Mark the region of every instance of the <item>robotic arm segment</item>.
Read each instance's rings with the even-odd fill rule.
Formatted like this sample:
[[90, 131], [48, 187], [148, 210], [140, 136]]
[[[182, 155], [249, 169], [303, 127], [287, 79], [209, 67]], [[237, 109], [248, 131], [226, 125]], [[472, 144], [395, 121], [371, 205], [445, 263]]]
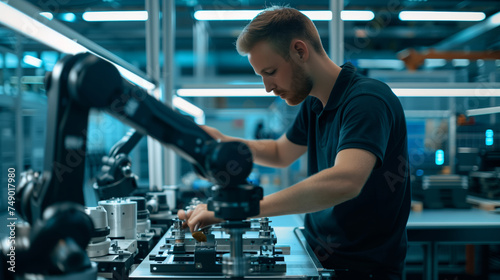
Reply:
[[[133, 127], [140, 133], [151, 136], [173, 150], [192, 164], [200, 175], [216, 184], [224, 186], [234, 186], [244, 183], [252, 168], [252, 159], [250, 150], [243, 143], [218, 143], [201, 128], [185, 116], [171, 109], [150, 95], [143, 89], [131, 84], [121, 78], [117, 69], [109, 63], [90, 54], [81, 54], [78, 61], [71, 70], [68, 86], [71, 96], [82, 104], [92, 107], [102, 108], [119, 120]], [[231, 159], [220, 157], [221, 151], [230, 156]]]

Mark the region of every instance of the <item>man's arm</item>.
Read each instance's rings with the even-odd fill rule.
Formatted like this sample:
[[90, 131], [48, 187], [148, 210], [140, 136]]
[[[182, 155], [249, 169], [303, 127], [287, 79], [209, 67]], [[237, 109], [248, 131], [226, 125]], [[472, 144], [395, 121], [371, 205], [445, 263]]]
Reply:
[[338, 153], [333, 167], [321, 171], [290, 187], [267, 196], [261, 202], [261, 211], [258, 217], [264, 217], [290, 214], [309, 213], [319, 211], [347, 201], [358, 196], [371, 173], [376, 163], [376, 157], [370, 152], [360, 149], [345, 149]]
[[288, 140], [285, 134], [281, 136], [278, 140], [272, 140], [268, 139], [262, 140], [249, 140], [228, 136], [221, 133], [221, 132], [214, 128], [206, 126], [201, 126], [204, 130], [214, 138], [219, 139], [224, 142], [231, 141], [237, 141], [245, 143], [251, 150], [255, 163], [264, 166], [281, 168], [288, 166], [296, 160], [307, 151], [307, 146], [303, 146], [295, 144]]
[[[345, 149], [338, 153], [333, 167], [324, 170], [288, 188], [265, 197], [260, 203], [260, 214], [256, 217], [265, 217], [292, 214], [307, 213], [319, 211], [336, 205], [354, 198], [359, 194], [370, 175], [376, 163], [376, 156], [366, 150], [358, 149]], [[196, 207], [196, 209], [188, 214], [183, 211], [179, 211], [179, 218], [183, 219], [187, 219], [187, 224], [193, 232], [196, 225], [203, 226], [222, 221], [214, 217], [214, 213], [207, 210], [205, 204], [201, 204]]]

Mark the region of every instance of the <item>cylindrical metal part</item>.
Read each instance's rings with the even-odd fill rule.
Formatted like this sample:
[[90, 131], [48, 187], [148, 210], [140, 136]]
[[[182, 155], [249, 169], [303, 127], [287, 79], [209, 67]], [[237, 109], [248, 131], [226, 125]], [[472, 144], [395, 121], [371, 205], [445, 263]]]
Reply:
[[250, 261], [243, 253], [243, 240], [242, 236], [245, 230], [241, 228], [231, 228], [226, 230], [230, 235], [230, 256], [223, 256], [223, 265], [222, 269], [224, 274], [233, 277], [242, 277], [246, 275], [249, 268]]
[[110, 227], [110, 238], [136, 239], [137, 229], [137, 203], [134, 201], [127, 201], [120, 198], [115, 199], [99, 201], [99, 205], [105, 208], [107, 215], [108, 219], [108, 223]]
[[262, 238], [270, 238], [271, 236], [272, 230], [273, 230], [271, 226], [269, 226], [270, 221], [269, 218], [265, 217], [264, 218], [260, 218], [259, 223], [260, 221], [259, 237]]
[[109, 250], [111, 242], [112, 241], [108, 238], [107, 237], [104, 241], [96, 243], [89, 243], [87, 246], [86, 251], [89, 258], [104, 256], [109, 254]]
[[146, 199], [143, 197], [137, 196], [133, 196], [135, 197], [127, 197], [127, 201], [135, 201], [137, 204], [137, 232], [138, 234], [142, 233], [149, 232], [151, 226], [151, 222], [149, 218], [149, 212], [146, 207]]
[[176, 246], [180, 246], [184, 245], [185, 235], [185, 231], [182, 227], [182, 225], [183, 221], [177, 218], [173, 220], [172, 234], [173, 236], [175, 241], [174, 245]]
[[102, 228], [106, 228], [108, 225], [107, 214], [105, 209], [101, 206], [96, 206], [98, 207], [86, 207], [85, 209], [85, 213], [90, 216], [94, 224], [94, 228], [98, 229]]
[[85, 207], [85, 213], [90, 216], [92, 220], [94, 225], [94, 229], [91, 240], [86, 249], [88, 257], [93, 257], [106, 256], [109, 252], [110, 244], [110, 240], [108, 237], [110, 230], [108, 223], [106, 210], [101, 206], [95, 207]]

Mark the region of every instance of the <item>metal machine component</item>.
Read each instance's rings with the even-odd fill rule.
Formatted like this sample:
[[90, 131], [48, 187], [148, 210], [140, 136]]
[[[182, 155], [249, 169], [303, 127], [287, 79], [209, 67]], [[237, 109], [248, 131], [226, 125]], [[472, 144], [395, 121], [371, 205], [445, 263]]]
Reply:
[[124, 199], [118, 198], [116, 199], [106, 200], [98, 202], [99, 206], [102, 206], [106, 211], [110, 228], [110, 238], [135, 239], [137, 238], [137, 203], [134, 201], [128, 201]]
[[172, 219], [177, 216], [171, 212], [168, 202], [169, 200], [168, 195], [166, 191], [159, 191], [157, 192], [147, 192], [146, 195], [147, 203], [146, 201], [146, 206], [150, 214], [150, 219], [156, 233], [158, 227], [162, 228], [162, 235], [166, 232], [171, 225]]
[[216, 185], [212, 189], [212, 196], [208, 202], [207, 209], [215, 212], [215, 216], [227, 221], [222, 225], [231, 236], [230, 243], [230, 255], [223, 258], [223, 270], [224, 274], [234, 277], [243, 277], [249, 272], [247, 264], [249, 256], [243, 253], [242, 244], [243, 246], [242, 235], [248, 228], [247, 223], [240, 221], [256, 215], [260, 212], [260, 201], [263, 197], [263, 188], [256, 186], [239, 184], [231, 187]]
[[136, 202], [137, 206], [137, 234], [145, 233], [149, 232], [149, 231], [151, 227], [151, 222], [149, 218], [149, 213], [150, 213], [146, 207], [146, 200], [144, 197], [134, 196], [132, 197], [127, 197], [126, 200], [129, 201]]
[[134, 261], [134, 257], [139, 254], [138, 245], [138, 241], [134, 239], [117, 239], [111, 240], [108, 236], [110, 233], [110, 228], [108, 225], [108, 218], [106, 210], [103, 206], [98, 206], [96, 207], [86, 207], [85, 211], [91, 218], [95, 226], [92, 238], [87, 248], [87, 254], [91, 261], [97, 263], [98, 276], [114, 279], [127, 279], [131, 268]]
[[[259, 258], [258, 251], [262, 241], [258, 236], [259, 223], [252, 220], [251, 227], [243, 236], [243, 243], [244, 253], [251, 253], [249, 271], [243, 279], [274, 279], [317, 280], [334, 279], [331, 272], [323, 268], [299, 228], [287, 227], [278, 227], [274, 228], [272, 235], [279, 240], [279, 244], [287, 244], [276, 246], [275, 259]], [[130, 279], [137, 280], [162, 279], [179, 279], [192, 280], [205, 279], [222, 280], [235, 279], [222, 273], [222, 254], [228, 253], [229, 244], [225, 249], [219, 245], [229, 241], [229, 235], [219, 226], [215, 226], [212, 232], [215, 237], [216, 248], [214, 259], [212, 259], [210, 249], [205, 247], [203, 243], [198, 244], [199, 249], [196, 253], [203, 256], [208, 262], [200, 261], [197, 267], [193, 253], [188, 245], [186, 254], [175, 254], [171, 253], [172, 243], [158, 243], [147, 258], [130, 274]], [[217, 270], [213, 272], [206, 272], [209, 268], [209, 260]], [[187, 231], [185, 243], [194, 242]], [[171, 230], [168, 231], [164, 239], [171, 240]], [[250, 241], [254, 241], [254, 246]]]
[[[230, 228], [224, 223], [204, 228], [207, 239], [207, 242], [198, 242], [187, 232], [182, 229], [182, 221], [177, 219], [165, 236], [165, 241], [158, 253], [150, 256], [150, 272], [179, 275], [189, 275], [200, 273], [211, 275], [225, 275], [234, 277], [238, 274], [243, 274], [248, 276], [265, 275], [281, 275], [286, 273], [286, 266], [283, 255], [290, 252], [281, 248], [275, 249], [277, 239], [273, 229], [268, 227], [270, 234], [266, 237], [260, 236], [261, 227], [260, 222], [241, 221], [241, 225], [231, 224], [235, 228]], [[233, 251], [232, 248], [241, 248], [241, 251]], [[245, 259], [239, 256], [246, 256]]]
[[164, 192], [149, 192], [145, 195], [148, 199], [147, 205], [148, 211], [153, 214], [157, 214], [161, 212], [164, 213], [170, 210], [169, 207], [167, 200], [167, 194]]
[[[184, 247], [185, 233], [185, 231], [182, 226], [182, 221], [177, 218], [175, 218], [173, 224], [172, 229], [172, 233], [174, 241], [174, 246], [177, 247]], [[184, 248], [181, 249], [184, 250]]]
[[138, 253], [136, 257], [136, 262], [142, 261], [152, 249], [154, 245], [154, 240], [155, 233], [151, 231], [151, 221], [149, 218], [149, 212], [146, 208], [146, 199], [143, 197], [136, 196], [134, 197], [126, 197], [127, 201], [135, 201], [137, 204], [137, 237], [136, 237], [138, 249]]
[[259, 236], [259, 237], [266, 238], [270, 237], [273, 229], [272, 228], [269, 224], [271, 221], [266, 217], [262, 217], [264, 218], [260, 218], [259, 223], [260, 223]]
[[422, 180], [417, 181], [413, 190], [413, 196], [417, 199], [422, 201], [425, 208], [446, 208], [444, 207], [453, 208], [470, 208], [470, 205], [466, 201], [469, 185], [467, 176], [453, 175], [430, 175], [426, 176], [422, 176]]
[[110, 228], [108, 225], [107, 214], [105, 209], [101, 206], [95, 207], [85, 207], [85, 213], [90, 216], [94, 225], [94, 229], [90, 243], [88, 245], [86, 250], [89, 257], [95, 257], [107, 255], [109, 252], [111, 241], [108, 237], [110, 233]]
[[479, 170], [469, 173], [469, 181], [470, 185], [469, 194], [475, 196], [483, 198], [496, 200], [500, 198], [500, 150], [496, 150], [488, 151], [482, 150], [479, 155], [480, 160], [479, 163]]
[[246, 225], [239, 225], [234, 222], [228, 225], [231, 227], [226, 228], [226, 232], [230, 235], [230, 253], [223, 255], [222, 267], [222, 271], [224, 275], [228, 275], [232, 277], [240, 277], [244, 276], [248, 274], [250, 270], [250, 258], [244, 254], [243, 249], [243, 234], [246, 230]]
[[132, 128], [121, 140], [112, 147], [108, 155], [102, 159], [103, 165], [94, 185], [93, 186], [99, 199], [102, 200], [114, 197], [124, 197], [130, 195], [133, 191], [137, 189], [137, 176], [132, 173], [131, 168], [131, 161], [127, 154], [139, 143], [143, 136], [143, 135]]
[[128, 279], [129, 273], [134, 263], [134, 257], [137, 253], [137, 241], [131, 239], [123, 240], [117, 239], [115, 240], [111, 240], [111, 244], [109, 249], [109, 253], [103, 256], [93, 257], [90, 258], [91, 261], [97, 263], [98, 271], [98, 276], [110, 279]]

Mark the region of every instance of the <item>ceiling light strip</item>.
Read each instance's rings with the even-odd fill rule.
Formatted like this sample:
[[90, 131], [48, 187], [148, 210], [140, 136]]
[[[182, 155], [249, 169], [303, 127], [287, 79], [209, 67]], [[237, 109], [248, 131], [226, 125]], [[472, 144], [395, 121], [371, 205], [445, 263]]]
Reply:
[[[212, 21], [245, 20], [251, 20], [261, 12], [264, 10], [201, 10], [194, 13], [194, 19], [202, 21]], [[368, 21], [373, 20], [375, 16], [372, 11], [360, 10], [345, 10], [341, 12], [341, 19], [345, 21]], [[332, 12], [324, 10], [325, 11], [317, 10], [305, 10], [300, 11], [314, 21], [328, 21], [332, 20]]]
[[148, 18], [148, 11], [94, 11], [92, 12], [83, 12], [82, 18], [86, 21], [91, 22], [114, 21], [146, 21]]
[[[393, 88], [393, 92], [400, 97], [500, 97], [500, 89], [498, 88], [450, 88]], [[194, 89], [185, 89], [177, 89], [177, 95], [184, 97], [275, 97], [274, 93], [267, 93], [264, 88], [216, 88]]]
[[500, 113], [500, 106], [496, 106], [498, 107], [494, 107], [475, 109], [467, 110], [466, 113], [467, 116], [473, 116], [486, 115]]
[[393, 92], [400, 97], [491, 97], [500, 96], [500, 88], [393, 88]]
[[400, 20], [405, 21], [483, 21], [486, 17], [485, 13], [481, 12], [458, 12], [436, 11], [400, 11], [399, 16]]

